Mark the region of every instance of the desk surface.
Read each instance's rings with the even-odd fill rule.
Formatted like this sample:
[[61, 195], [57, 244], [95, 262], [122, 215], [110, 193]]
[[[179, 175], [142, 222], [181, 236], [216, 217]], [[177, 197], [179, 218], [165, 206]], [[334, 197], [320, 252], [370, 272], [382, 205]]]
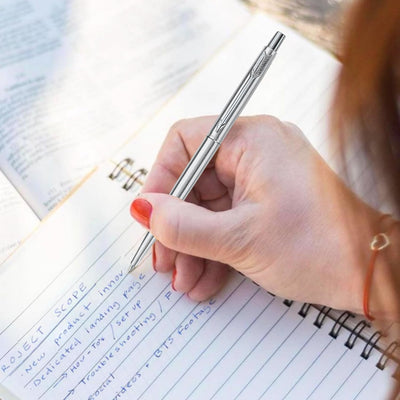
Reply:
[[343, 24], [346, 7], [350, 4], [351, 0], [243, 0], [252, 7], [264, 10], [273, 17], [298, 31], [316, 44], [340, 57], [340, 52], [341, 28]]

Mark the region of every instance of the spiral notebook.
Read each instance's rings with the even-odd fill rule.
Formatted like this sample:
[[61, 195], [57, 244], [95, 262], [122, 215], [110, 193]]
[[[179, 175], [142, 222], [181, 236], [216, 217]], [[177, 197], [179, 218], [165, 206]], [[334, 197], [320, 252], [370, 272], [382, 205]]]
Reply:
[[92, 174], [82, 186], [25, 244], [1, 270], [0, 280], [13, 283], [1, 288], [2, 308], [0, 340], [0, 365], [2, 384], [20, 399], [250, 399], [382, 399], [388, 391], [397, 367], [391, 356], [398, 343], [382, 348], [379, 333], [369, 330], [366, 321], [350, 324], [358, 319], [345, 311], [335, 318], [330, 309], [290, 302], [268, 293], [238, 273], [233, 273], [221, 293], [205, 302], [196, 303], [172, 289], [169, 275], [154, 273], [148, 258], [143, 266], [128, 276], [125, 271], [144, 230], [127, 215], [132, 196], [138, 192], [146, 170], [129, 158], [114, 166], [107, 164]]
[[[329, 110], [329, 95], [334, 85], [338, 62], [286, 29], [262, 16], [255, 16], [245, 29], [175, 96], [135, 137], [115, 154], [114, 162], [106, 162], [91, 173], [60, 207], [48, 216], [25, 242], [0, 268], [0, 381], [5, 399], [262, 399], [382, 399], [387, 395], [396, 376], [398, 342], [389, 343], [364, 320], [347, 312], [306, 304], [295, 303], [274, 296], [239, 274], [232, 272], [228, 283], [219, 294], [205, 302], [195, 303], [172, 289], [170, 275], [154, 273], [149, 259], [130, 275], [125, 274], [131, 258], [145, 230], [129, 216], [129, 205], [141, 186], [170, 124], [179, 117], [218, 112], [248, 67], [252, 49], [256, 52], [271, 32], [281, 28], [287, 35], [287, 40], [245, 113], [269, 112], [297, 123], [334, 167], [334, 156], [328, 154], [327, 133], [327, 114]], [[229, 80], [225, 72], [228, 65], [230, 69]]]

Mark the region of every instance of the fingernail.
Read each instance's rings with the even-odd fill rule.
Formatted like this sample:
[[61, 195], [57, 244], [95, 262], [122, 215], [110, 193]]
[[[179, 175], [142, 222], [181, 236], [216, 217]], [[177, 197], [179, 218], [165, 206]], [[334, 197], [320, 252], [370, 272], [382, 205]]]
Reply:
[[173, 290], [176, 291], [175, 284], [175, 280], [177, 272], [176, 268], [174, 268], [172, 276], [172, 280], [171, 285]]
[[153, 245], [152, 248], [152, 263], [154, 271], [157, 272], [156, 267], [156, 258], [155, 245]]
[[152, 207], [150, 203], [146, 200], [141, 198], [136, 198], [132, 203], [130, 208], [130, 212], [133, 218], [143, 225], [148, 229], [149, 229], [151, 212], [152, 212]]

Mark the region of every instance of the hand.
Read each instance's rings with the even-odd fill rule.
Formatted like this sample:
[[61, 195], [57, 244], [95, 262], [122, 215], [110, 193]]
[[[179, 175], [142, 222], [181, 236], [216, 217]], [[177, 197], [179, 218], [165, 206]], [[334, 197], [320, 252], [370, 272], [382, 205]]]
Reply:
[[157, 239], [153, 249], [154, 268], [160, 272], [173, 271], [173, 287], [196, 300], [203, 300], [215, 294], [225, 282], [230, 265], [269, 291], [282, 297], [361, 312], [363, 276], [368, 260], [368, 245], [379, 215], [348, 190], [309, 143], [298, 127], [269, 116], [238, 118], [213, 160], [203, 174], [185, 202], [168, 195], [179, 176], [215, 121], [217, 117], [203, 117], [179, 121], [171, 129], [148, 176], [141, 196], [133, 202], [131, 209], [132, 215], [147, 226]]

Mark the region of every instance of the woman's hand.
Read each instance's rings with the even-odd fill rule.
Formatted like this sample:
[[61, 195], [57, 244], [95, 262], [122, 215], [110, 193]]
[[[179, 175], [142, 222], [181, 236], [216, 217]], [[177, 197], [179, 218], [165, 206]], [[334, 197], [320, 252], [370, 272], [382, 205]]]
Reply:
[[153, 250], [154, 269], [161, 272], [173, 271], [173, 287], [196, 300], [203, 300], [215, 294], [225, 282], [230, 265], [272, 293], [291, 299], [328, 305], [337, 308], [361, 312], [363, 278], [369, 255], [369, 243], [379, 216], [345, 187], [305, 138], [298, 127], [267, 116], [239, 118], [221, 146], [215, 158], [204, 172], [185, 202], [167, 195], [215, 121], [217, 117], [203, 117], [179, 121], [171, 129], [148, 176], [141, 196], [132, 203], [131, 214], [149, 228], [157, 240]]

